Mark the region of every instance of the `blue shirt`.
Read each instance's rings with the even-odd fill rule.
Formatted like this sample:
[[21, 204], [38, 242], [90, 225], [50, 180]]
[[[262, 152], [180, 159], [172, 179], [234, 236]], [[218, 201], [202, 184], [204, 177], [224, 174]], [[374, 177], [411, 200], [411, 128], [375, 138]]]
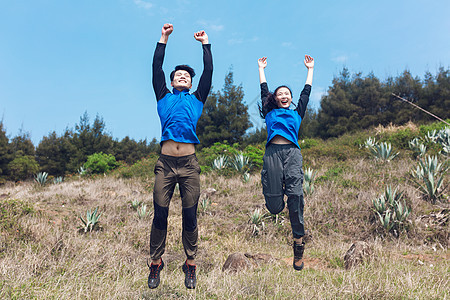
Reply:
[[203, 102], [199, 101], [193, 94], [189, 94], [189, 90], [179, 91], [174, 88], [172, 93], [167, 93], [162, 99], [157, 102], [157, 109], [161, 124], [162, 132], [161, 142], [168, 140], [172, 140], [177, 142], [198, 144], [199, 140], [196, 134], [196, 129], [197, 123], [202, 113], [203, 106]]
[[267, 144], [277, 135], [281, 136], [287, 139], [300, 148], [298, 141], [298, 134], [300, 127], [302, 119], [298, 112], [294, 110], [287, 109], [281, 108], [271, 110], [266, 116], [265, 119], [268, 135]]

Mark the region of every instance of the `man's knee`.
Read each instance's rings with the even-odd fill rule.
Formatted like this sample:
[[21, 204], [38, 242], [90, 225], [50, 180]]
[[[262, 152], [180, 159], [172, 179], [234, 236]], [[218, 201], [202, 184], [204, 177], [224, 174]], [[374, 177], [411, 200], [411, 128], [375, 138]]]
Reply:
[[166, 230], [168, 222], [167, 221], [168, 217], [169, 207], [165, 207], [159, 206], [154, 200], [154, 213], [153, 224], [157, 229], [162, 230]]
[[278, 214], [279, 213], [283, 210], [285, 206], [285, 202], [283, 200], [283, 195], [279, 195], [281, 196], [265, 196], [266, 202], [266, 206], [270, 213], [274, 214]]
[[183, 208], [182, 211], [183, 225], [183, 229], [189, 232], [193, 232], [196, 229], [197, 225], [197, 203], [193, 206], [188, 208]]

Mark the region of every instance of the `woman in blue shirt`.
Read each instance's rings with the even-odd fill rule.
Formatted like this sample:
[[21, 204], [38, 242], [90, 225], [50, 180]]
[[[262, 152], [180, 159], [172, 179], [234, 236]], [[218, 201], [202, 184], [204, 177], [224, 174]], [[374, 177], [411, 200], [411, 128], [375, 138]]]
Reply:
[[305, 235], [303, 215], [304, 202], [302, 185], [303, 181], [302, 157], [298, 141], [298, 135], [302, 119], [305, 114], [311, 89], [314, 65], [314, 60], [311, 56], [305, 55], [304, 64], [308, 70], [306, 82], [300, 96], [299, 102], [295, 109], [290, 109], [292, 101], [292, 91], [286, 86], [279, 86], [273, 93], [269, 92], [264, 70], [267, 65], [267, 57], [258, 59], [260, 84], [261, 88], [261, 104], [259, 108], [261, 116], [265, 119], [268, 135], [265, 154], [263, 160], [263, 169], [261, 173], [261, 177], [266, 206], [272, 214], [279, 214], [285, 207], [284, 195], [287, 195], [287, 203], [293, 235], [294, 260], [293, 266], [296, 271], [304, 268], [303, 255], [305, 244], [303, 237]]

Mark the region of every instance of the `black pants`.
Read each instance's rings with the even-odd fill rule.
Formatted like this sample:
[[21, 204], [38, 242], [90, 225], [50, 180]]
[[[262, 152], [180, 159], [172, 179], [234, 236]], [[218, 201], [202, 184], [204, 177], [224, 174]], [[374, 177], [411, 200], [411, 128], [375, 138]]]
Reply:
[[153, 195], [154, 209], [154, 215], [150, 238], [150, 253], [151, 259], [158, 259], [164, 254], [167, 232], [167, 221], [170, 201], [173, 195], [175, 186], [178, 182], [182, 203], [182, 221], [183, 225], [182, 234], [182, 241], [186, 255], [188, 259], [194, 259], [196, 255], [197, 249], [198, 232], [197, 223], [197, 209], [200, 192], [200, 168], [195, 154], [185, 156], [177, 157], [161, 155], [155, 166], [155, 182]]
[[284, 145], [274, 144], [269, 144], [266, 149], [263, 159], [263, 169], [261, 173], [261, 180], [267, 208], [273, 214], [279, 214], [285, 207], [284, 195], [287, 195], [287, 203], [292, 230], [294, 238], [299, 238], [305, 235], [303, 214], [304, 206], [304, 201], [302, 184], [303, 182], [302, 157], [300, 149], [293, 144]]

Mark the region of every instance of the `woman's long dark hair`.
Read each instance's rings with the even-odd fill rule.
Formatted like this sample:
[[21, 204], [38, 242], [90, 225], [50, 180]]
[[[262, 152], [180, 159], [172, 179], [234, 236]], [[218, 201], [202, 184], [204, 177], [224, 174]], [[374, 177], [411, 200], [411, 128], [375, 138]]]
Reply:
[[266, 99], [261, 101], [258, 105], [258, 107], [261, 118], [265, 119], [266, 115], [272, 110], [278, 108], [278, 106], [275, 99], [277, 91], [281, 88], [287, 88], [290, 92], [292, 98], [292, 92], [290, 88], [284, 85], [280, 85], [282, 86], [277, 87], [273, 93], [269, 93], [269, 94]]

